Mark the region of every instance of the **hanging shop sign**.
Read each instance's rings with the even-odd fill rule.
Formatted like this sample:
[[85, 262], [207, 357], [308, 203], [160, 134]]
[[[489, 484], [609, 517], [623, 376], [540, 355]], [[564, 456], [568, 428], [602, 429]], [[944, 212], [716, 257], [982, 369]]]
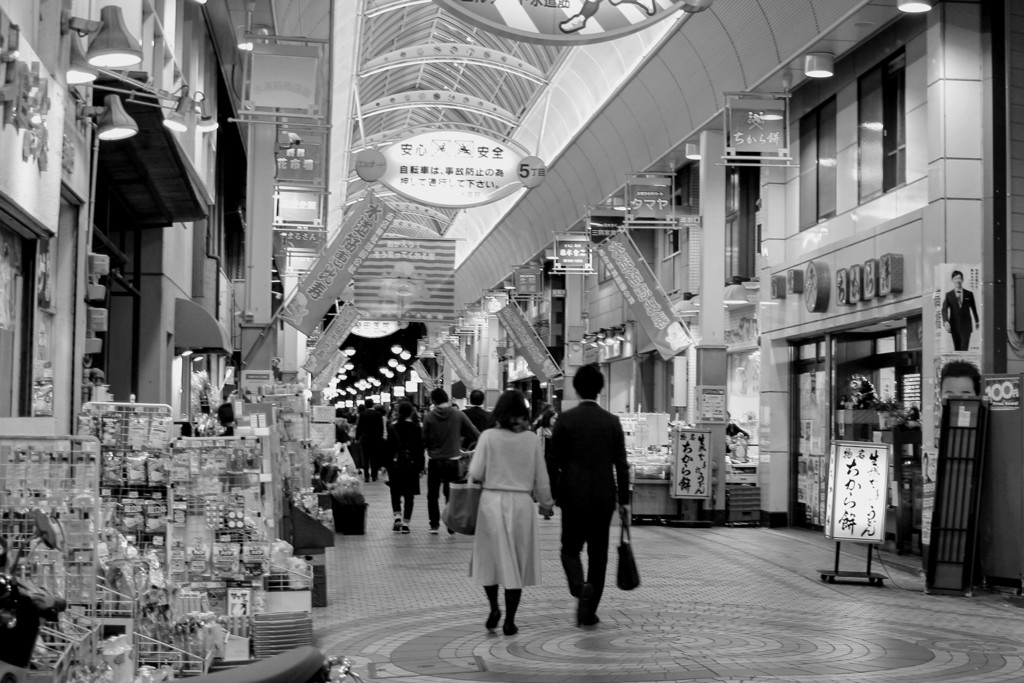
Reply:
[[351, 333], [364, 338], [379, 338], [387, 336], [407, 327], [408, 323], [390, 320], [358, 320], [352, 328]]
[[326, 148], [325, 139], [326, 133], [315, 130], [281, 126], [278, 131], [277, 150], [275, 155], [276, 179], [278, 185], [295, 185], [325, 187], [324, 159]]
[[531, 266], [521, 266], [516, 268], [513, 274], [513, 280], [515, 287], [516, 295], [532, 295], [541, 293], [542, 281], [542, 271], [540, 268]]
[[566, 273], [589, 274], [593, 273], [593, 243], [584, 235], [577, 233], [565, 233], [560, 235], [556, 234], [554, 242], [555, 253], [554, 272]]
[[832, 443], [830, 455], [826, 505], [825, 534], [827, 538], [868, 543], [883, 543], [885, 534], [887, 483], [891, 453], [891, 444], [837, 441]]
[[246, 118], [265, 116], [276, 119], [282, 117], [315, 119], [323, 117], [325, 110], [327, 89], [321, 88], [319, 84], [328, 82], [325, 72], [329, 60], [324, 59], [324, 45], [299, 44], [286, 42], [285, 38], [276, 36], [274, 44], [264, 43], [255, 44], [249, 55], [248, 79], [243, 88], [242, 110]]
[[726, 101], [723, 117], [725, 130], [723, 160], [729, 165], [788, 165], [791, 160], [788, 132], [788, 93], [724, 93]]
[[590, 0], [586, 2], [563, 0], [489, 0], [485, 2], [468, 2], [464, 0], [433, 0], [448, 12], [471, 24], [490, 32], [524, 42], [566, 46], [609, 41], [641, 30], [674, 14], [678, 11], [699, 12], [711, 4], [705, 0], [642, 0], [607, 2]]
[[312, 375], [316, 375], [324, 366], [329, 358], [336, 352], [347, 337], [360, 316], [360, 310], [346, 301], [326, 329], [319, 337], [315, 346], [308, 354], [302, 368]]
[[479, 388], [481, 385], [480, 379], [476, 371], [470, 364], [455, 345], [450, 342], [445, 342], [439, 347], [445, 359], [451, 366], [461, 381], [471, 390]]
[[622, 211], [592, 210], [588, 217], [588, 231], [591, 243], [599, 244], [622, 230], [625, 223], [625, 217]]
[[354, 290], [355, 302], [366, 318], [377, 320], [430, 321], [455, 321], [457, 317], [455, 302], [455, 241], [442, 239], [382, 238], [363, 262], [356, 274]]
[[506, 331], [511, 342], [525, 359], [536, 378], [541, 382], [548, 381], [563, 374], [534, 328], [529, 322], [522, 310], [516, 303], [512, 302], [497, 312], [497, 317]]
[[320, 192], [280, 190], [275, 196], [275, 206], [274, 223], [278, 225], [302, 225], [318, 227], [323, 227], [323, 196]]
[[627, 211], [626, 223], [631, 227], [663, 227], [667, 224], [675, 225], [674, 186], [674, 176], [668, 175], [654, 176], [646, 175], [627, 178], [626, 189]]
[[827, 310], [830, 297], [831, 285], [831, 275], [827, 264], [821, 261], [812, 261], [807, 264], [804, 273], [804, 286], [803, 293], [805, 305], [809, 312], [821, 312]]
[[503, 289], [485, 292], [481, 301], [483, 311], [487, 314], [495, 314], [507, 304], [509, 299], [507, 291]]
[[628, 234], [619, 233], [596, 247], [597, 251], [640, 324], [665, 360], [669, 359], [688, 348], [693, 342], [689, 331], [679, 315], [675, 312], [662, 286]]
[[539, 185], [545, 177], [546, 169], [540, 158], [528, 155], [521, 148], [469, 131], [439, 130], [416, 134], [394, 143], [381, 150], [364, 150], [356, 154], [355, 169], [360, 178], [368, 182], [377, 180], [401, 196], [429, 206], [451, 208], [465, 208], [488, 204], [504, 197], [523, 187], [531, 188]]
[[710, 441], [712, 432], [699, 430], [673, 430], [672, 436], [673, 442], [674, 465], [672, 469], [672, 484], [669, 495], [674, 498], [710, 500], [712, 488]]
[[344, 290], [352, 281], [363, 261], [397, 216], [396, 212], [375, 196], [371, 190], [352, 209], [338, 233], [326, 250], [322, 252], [300, 283], [290, 300], [282, 309], [280, 315], [283, 320], [305, 334], [311, 334]]

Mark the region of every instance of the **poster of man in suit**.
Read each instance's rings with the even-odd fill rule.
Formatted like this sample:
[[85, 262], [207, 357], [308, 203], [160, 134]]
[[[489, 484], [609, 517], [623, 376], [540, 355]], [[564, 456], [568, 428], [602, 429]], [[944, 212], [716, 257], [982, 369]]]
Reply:
[[980, 352], [982, 343], [982, 324], [983, 304], [981, 294], [981, 267], [977, 264], [940, 264], [936, 268], [933, 296], [935, 328], [935, 349], [937, 354], [964, 352]]

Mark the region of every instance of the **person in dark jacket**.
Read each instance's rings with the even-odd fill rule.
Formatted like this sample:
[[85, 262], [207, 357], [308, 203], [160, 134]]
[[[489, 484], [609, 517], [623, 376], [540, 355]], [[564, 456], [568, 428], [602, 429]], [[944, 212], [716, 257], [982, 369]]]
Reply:
[[396, 423], [391, 427], [390, 450], [390, 459], [386, 467], [389, 476], [390, 494], [394, 518], [393, 531], [397, 533], [410, 534], [409, 524], [414, 504], [414, 497], [420, 494], [419, 482], [425, 463], [424, 447], [421, 428], [414, 418], [415, 412], [411, 403], [404, 401], [398, 405]]
[[[470, 406], [463, 411], [470, 421], [479, 432], [482, 432], [489, 427], [492, 419], [492, 413], [483, 408], [485, 397], [484, 392], [475, 388], [470, 394], [469, 397]], [[466, 439], [463, 443], [463, 448], [468, 450], [473, 448], [476, 444]]]
[[[556, 422], [552, 434], [552, 447], [557, 473], [556, 503], [562, 510], [561, 559], [566, 575], [570, 594], [578, 599], [577, 624], [584, 627], [600, 622], [596, 612], [603, 592], [608, 556], [610, 523], [617, 501], [622, 524], [628, 524], [630, 520], [629, 476], [624, 434], [619, 419], [599, 406], [596, 399], [604, 385], [604, 377], [595, 364], [581, 367], [573, 379], [573, 386], [580, 399], [578, 406], [563, 413]], [[584, 544], [587, 548], [588, 566], [585, 577], [581, 557]]]
[[365, 408], [359, 417], [356, 428], [356, 438], [360, 446], [364, 478], [365, 482], [377, 481], [380, 466], [385, 457], [386, 441], [385, 419], [382, 413], [374, 409], [374, 403], [372, 399], [365, 399]]
[[458, 479], [462, 440], [468, 437], [474, 444], [479, 437], [479, 432], [466, 415], [451, 406], [447, 393], [442, 388], [435, 388], [430, 395], [433, 408], [424, 418], [422, 431], [424, 444], [429, 458], [427, 469], [427, 494], [428, 514], [431, 534], [437, 534], [440, 522], [439, 496], [443, 485], [446, 502], [450, 493], [449, 483]]

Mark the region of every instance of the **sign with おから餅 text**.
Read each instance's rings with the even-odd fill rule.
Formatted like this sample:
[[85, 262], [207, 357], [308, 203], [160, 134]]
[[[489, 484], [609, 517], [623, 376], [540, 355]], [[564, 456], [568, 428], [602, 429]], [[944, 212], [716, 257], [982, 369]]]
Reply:
[[880, 443], [836, 441], [832, 443], [830, 458], [826, 505], [825, 536], [838, 541], [854, 541], [870, 543], [882, 543], [885, 538], [885, 524], [888, 471], [891, 454], [891, 445]]

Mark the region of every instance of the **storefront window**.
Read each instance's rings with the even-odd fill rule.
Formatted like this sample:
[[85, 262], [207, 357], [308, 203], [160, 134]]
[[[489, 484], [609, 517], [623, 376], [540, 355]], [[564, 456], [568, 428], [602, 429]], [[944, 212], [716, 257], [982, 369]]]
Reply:
[[796, 349], [796, 372], [794, 376], [794, 387], [796, 414], [796, 496], [793, 520], [795, 525], [816, 528], [823, 526], [827, 485], [827, 460], [826, 456], [830, 418], [828, 410], [827, 387], [823, 340], [800, 345]]
[[25, 298], [26, 278], [32, 272], [25, 259], [25, 249], [21, 238], [0, 227], [0, 376], [6, 379], [0, 383], [0, 417], [13, 417], [24, 415], [25, 408], [23, 399], [25, 378], [29, 375], [26, 371], [24, 348], [27, 325]]

